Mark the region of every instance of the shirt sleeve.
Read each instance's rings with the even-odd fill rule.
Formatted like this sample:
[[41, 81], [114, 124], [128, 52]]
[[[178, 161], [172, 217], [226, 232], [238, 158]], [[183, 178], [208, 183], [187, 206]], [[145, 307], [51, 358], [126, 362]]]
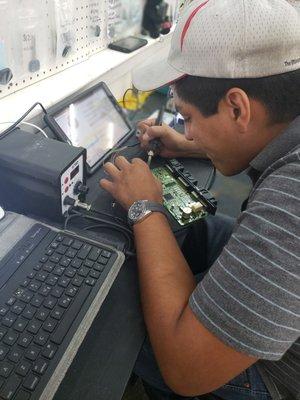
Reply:
[[255, 191], [247, 208], [240, 216], [229, 241], [216, 261], [191, 295], [189, 303], [192, 310], [201, 323], [226, 344], [237, 350], [261, 359], [272, 360], [279, 360], [283, 355], [298, 338], [300, 333], [300, 276], [299, 272], [300, 260], [299, 219], [300, 197], [299, 164], [284, 166], [268, 176]]

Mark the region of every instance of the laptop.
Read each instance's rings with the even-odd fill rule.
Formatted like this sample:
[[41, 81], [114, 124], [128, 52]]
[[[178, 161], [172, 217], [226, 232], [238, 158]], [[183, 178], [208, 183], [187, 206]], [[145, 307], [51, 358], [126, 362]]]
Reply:
[[18, 214], [1, 212], [0, 225], [0, 398], [10, 400], [51, 400], [64, 377], [70, 365], [111, 287], [125, 259], [124, 254], [105, 244], [81, 237], [69, 231], [62, 231]]

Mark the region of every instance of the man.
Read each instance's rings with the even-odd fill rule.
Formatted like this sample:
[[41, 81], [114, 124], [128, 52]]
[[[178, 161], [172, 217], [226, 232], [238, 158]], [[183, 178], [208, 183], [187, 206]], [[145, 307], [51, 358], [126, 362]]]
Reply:
[[[289, 2], [282, 0], [209, 0], [203, 3], [195, 0], [183, 13], [175, 29], [167, 62], [162, 60], [135, 73], [133, 81], [137, 89], [148, 90], [172, 83], [176, 106], [185, 119], [185, 138], [165, 126], [156, 128], [150, 120], [140, 124], [142, 146], [147, 147], [150, 140], [159, 138], [162, 144], [161, 155], [166, 157], [206, 155], [223, 175], [234, 175], [248, 168], [253, 182], [253, 188], [229, 240], [199, 284], [193, 274], [202, 262], [204, 240], [199, 239], [199, 226], [189, 233], [184, 244], [184, 257], [176, 242], [161, 206], [163, 200], [161, 187], [143, 161], [135, 159], [130, 162], [119, 156], [114, 164], [108, 163], [104, 166], [111, 179], [102, 179], [101, 184], [129, 213], [135, 237], [144, 319], [161, 375], [155, 366], [150, 347], [145, 345], [135, 369], [145, 382], [153, 399], [177, 398], [175, 394], [191, 397], [211, 392], [223, 399], [264, 399], [300, 398], [300, 360], [299, 209], [300, 59], [300, 26], [299, 13]], [[215, 247], [216, 257], [226, 242], [230, 228], [216, 229], [213, 238], [209, 227], [218, 217], [207, 219], [207, 243]], [[141, 199], [150, 201], [145, 212]]]

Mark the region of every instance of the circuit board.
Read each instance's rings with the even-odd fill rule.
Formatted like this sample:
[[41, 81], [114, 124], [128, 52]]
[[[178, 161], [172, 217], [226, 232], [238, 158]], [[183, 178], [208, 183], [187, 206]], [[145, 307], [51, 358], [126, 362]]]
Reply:
[[152, 172], [162, 184], [163, 190], [164, 205], [170, 213], [181, 226], [185, 226], [203, 218], [208, 214], [207, 212], [205, 203], [199, 200], [198, 194], [194, 191], [188, 191], [189, 184], [179, 177], [175, 177], [169, 167], [159, 167], [152, 169]]

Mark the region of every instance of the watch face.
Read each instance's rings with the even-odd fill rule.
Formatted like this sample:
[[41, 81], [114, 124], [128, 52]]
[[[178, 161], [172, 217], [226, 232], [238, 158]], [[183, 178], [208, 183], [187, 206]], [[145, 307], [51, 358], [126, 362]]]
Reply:
[[145, 205], [144, 201], [137, 201], [130, 207], [129, 211], [129, 215], [128, 215], [131, 220], [135, 221], [141, 216], [145, 213]]

